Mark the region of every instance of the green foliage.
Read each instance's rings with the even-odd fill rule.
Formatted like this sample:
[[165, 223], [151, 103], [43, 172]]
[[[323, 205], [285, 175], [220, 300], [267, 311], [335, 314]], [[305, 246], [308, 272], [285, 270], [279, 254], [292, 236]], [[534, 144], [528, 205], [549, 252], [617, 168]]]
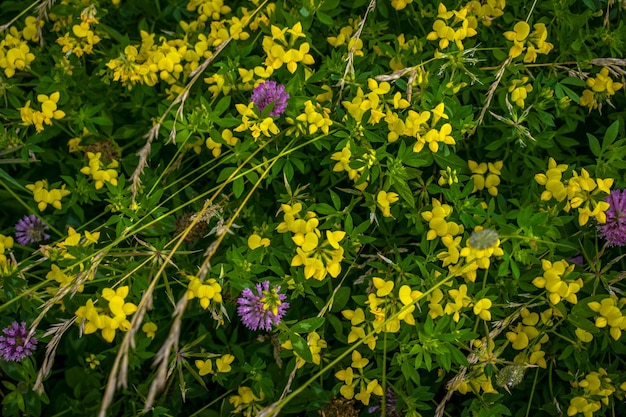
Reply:
[[[39, 342], [33, 354], [9, 361], [5, 339], [0, 339], [0, 392], [3, 416], [133, 416], [322, 415], [443, 416], [618, 415], [626, 413], [624, 258], [626, 204], [618, 191], [626, 188], [625, 6], [622, 2], [489, 0], [432, 2], [420, 0], [339, 1], [99, 0], [33, 1], [0, 1], [0, 156], [0, 327], [24, 321]], [[258, 98], [272, 84], [278, 84], [267, 99]], [[245, 301], [257, 306], [253, 313], [241, 308]]]

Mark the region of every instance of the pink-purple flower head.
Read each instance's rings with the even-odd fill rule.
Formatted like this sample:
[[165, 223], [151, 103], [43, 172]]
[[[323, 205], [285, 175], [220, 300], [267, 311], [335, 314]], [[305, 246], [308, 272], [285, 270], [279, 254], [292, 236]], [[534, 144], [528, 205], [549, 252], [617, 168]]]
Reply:
[[268, 114], [271, 116], [279, 116], [283, 114], [287, 106], [287, 101], [290, 96], [285, 90], [284, 86], [273, 81], [268, 80], [260, 83], [252, 92], [251, 101], [254, 102], [261, 112], [271, 103], [274, 103], [273, 110]]
[[606, 223], [599, 225], [598, 227], [601, 237], [605, 239], [611, 246], [622, 246], [626, 245], [626, 190], [613, 190], [604, 200], [610, 204], [609, 209], [605, 212], [606, 216]]
[[24, 216], [22, 219], [21, 218], [15, 226], [16, 232], [16, 241], [20, 244], [25, 246], [32, 243], [36, 243], [51, 238], [45, 231], [48, 230], [48, 226], [40, 219], [33, 214]]
[[2, 330], [3, 334], [0, 338], [0, 355], [4, 360], [20, 362], [26, 357], [31, 355], [34, 351], [38, 342], [34, 336], [29, 337], [29, 333], [24, 322], [14, 322], [10, 325]]
[[279, 294], [280, 286], [271, 287], [269, 281], [256, 284], [255, 291], [249, 288], [242, 291], [241, 296], [237, 299], [238, 307], [237, 311], [243, 324], [251, 330], [264, 330], [268, 331], [279, 324], [290, 304], [283, 301], [287, 298], [285, 294]]

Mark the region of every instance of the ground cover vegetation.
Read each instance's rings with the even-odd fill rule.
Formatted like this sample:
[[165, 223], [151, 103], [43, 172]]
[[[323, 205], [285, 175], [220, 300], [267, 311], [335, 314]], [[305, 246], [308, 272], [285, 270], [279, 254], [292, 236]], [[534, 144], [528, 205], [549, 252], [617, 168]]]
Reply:
[[0, 362], [2, 416], [412, 416], [617, 416], [626, 414], [626, 308], [624, 247], [626, 243], [626, 94], [626, 3], [619, 0], [444, 0], [260, 0], [238, 1], [206, 0], [4, 0], [0, 4]]

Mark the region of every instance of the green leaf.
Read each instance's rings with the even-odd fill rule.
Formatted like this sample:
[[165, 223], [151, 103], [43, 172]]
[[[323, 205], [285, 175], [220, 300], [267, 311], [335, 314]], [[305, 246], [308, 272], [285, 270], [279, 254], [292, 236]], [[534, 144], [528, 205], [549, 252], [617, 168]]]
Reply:
[[408, 203], [411, 208], [415, 208], [415, 203], [413, 195], [410, 188], [405, 181], [397, 177], [396, 177], [393, 183], [393, 187], [398, 193], [403, 200]]
[[603, 149], [607, 149], [615, 140], [617, 138], [619, 127], [619, 121], [617, 120], [609, 126], [606, 131], [603, 138], [602, 145]]
[[3, 178], [9, 182], [15, 187], [18, 189], [23, 189], [22, 185], [18, 182], [5, 171], [2, 169], [0, 169], [0, 177]]
[[293, 332], [289, 332], [289, 338], [292, 344], [294, 351], [303, 359], [307, 362], [312, 362], [312, 355], [307, 343], [304, 338]]
[[351, 293], [350, 288], [346, 287], [340, 287], [334, 295], [334, 299], [332, 304], [331, 311], [336, 312], [341, 311], [348, 301]]
[[222, 97], [215, 106], [211, 115], [212, 117], [221, 115], [230, 105], [230, 100], [231, 100], [229, 95], [225, 95], [227, 96]]
[[238, 198], [243, 194], [244, 190], [244, 178], [242, 177], [237, 177], [233, 182], [233, 193], [236, 198]]
[[316, 15], [320, 22], [327, 26], [333, 27], [334, 26], [334, 22], [332, 18], [328, 15], [322, 12], [318, 11], [316, 14]]
[[334, 191], [330, 190], [329, 189], [329, 193], [334, 207], [337, 211], [341, 210], [341, 201], [339, 196]]
[[325, 320], [323, 317], [314, 317], [312, 318], [306, 319], [299, 322], [292, 326], [291, 331], [295, 333], [309, 333], [313, 331], [322, 326]]
[[602, 153], [599, 141], [592, 134], [588, 133], [587, 132], [587, 137], [589, 142], [590, 148], [593, 154], [597, 157], [599, 157]]

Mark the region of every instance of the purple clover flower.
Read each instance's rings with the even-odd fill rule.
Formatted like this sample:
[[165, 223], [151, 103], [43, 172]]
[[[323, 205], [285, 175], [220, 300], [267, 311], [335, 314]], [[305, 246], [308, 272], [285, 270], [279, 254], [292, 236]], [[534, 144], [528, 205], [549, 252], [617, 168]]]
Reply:
[[26, 357], [31, 355], [34, 351], [38, 342], [36, 338], [33, 336], [29, 338], [29, 333], [24, 322], [14, 322], [9, 326], [2, 330], [4, 335], [0, 337], [0, 355], [4, 360], [20, 362]]
[[[395, 393], [391, 388], [387, 388], [386, 393], [386, 416], [392, 417], [398, 415], [396, 412], [396, 403], [397, 399]], [[382, 417], [382, 409], [381, 405], [375, 405], [377, 406], [372, 406], [368, 408], [368, 413], [372, 414], [379, 412]]]
[[272, 110], [269, 114], [271, 116], [279, 116], [283, 114], [286, 108], [289, 95], [285, 90], [285, 87], [273, 81], [264, 81], [255, 88], [252, 93], [251, 100], [260, 109], [261, 113], [266, 106], [273, 102], [274, 106]]
[[15, 226], [16, 232], [16, 239], [19, 244], [26, 245], [39, 242], [51, 238], [45, 231], [48, 230], [48, 226], [40, 219], [32, 214], [31, 215], [27, 215], [20, 219]]
[[606, 223], [597, 226], [600, 234], [600, 236], [608, 242], [610, 246], [622, 246], [626, 245], [626, 190], [613, 190], [604, 200], [609, 203], [610, 207], [606, 212]]
[[237, 311], [244, 325], [253, 331], [259, 329], [269, 331], [274, 326], [278, 325], [289, 307], [289, 303], [285, 303], [286, 295], [279, 293], [280, 286], [270, 288], [269, 280], [256, 284], [256, 294], [249, 287], [242, 291], [241, 296], [237, 299], [238, 307]]

